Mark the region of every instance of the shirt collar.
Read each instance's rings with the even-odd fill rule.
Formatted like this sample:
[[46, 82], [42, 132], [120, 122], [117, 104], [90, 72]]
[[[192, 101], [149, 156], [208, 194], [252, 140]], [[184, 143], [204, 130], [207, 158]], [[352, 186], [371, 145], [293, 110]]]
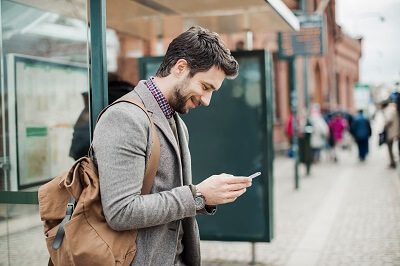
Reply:
[[154, 82], [153, 79], [155, 78], [152, 76], [146, 81], [146, 85], [156, 100], [158, 104], [163, 112], [166, 118], [169, 119], [175, 114], [175, 112], [167, 101], [165, 97]]

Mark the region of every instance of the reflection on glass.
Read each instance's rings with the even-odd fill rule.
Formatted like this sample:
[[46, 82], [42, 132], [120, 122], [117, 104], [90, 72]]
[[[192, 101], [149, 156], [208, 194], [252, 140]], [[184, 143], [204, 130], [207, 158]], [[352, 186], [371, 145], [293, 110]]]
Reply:
[[233, 98], [239, 98], [243, 97], [247, 105], [251, 107], [258, 107], [261, 103], [260, 91], [261, 87], [261, 76], [260, 71], [258, 67], [258, 62], [257, 58], [244, 58], [240, 60], [240, 74], [235, 80], [232, 84], [232, 90], [231, 88]]
[[[86, 15], [82, 17], [81, 13], [85, 14], [86, 10], [86, 5], [78, 6], [69, 1], [43, 1], [17, 1], [25, 4], [1, 0], [1, 13], [2, 19], [1, 23], [2, 27], [2, 40], [5, 53], [14, 53], [49, 58], [56, 58], [71, 62], [76, 62], [87, 63], [87, 28]], [[37, 3], [36, 7], [30, 5]], [[77, 0], [73, 2], [79, 3]]]
[[[87, 10], [85, 1], [67, 1], [61, 5], [59, 1], [6, 1], [1, 1], [2, 58], [1, 65], [4, 72], [4, 77], [1, 84], [1, 128], [2, 138], [0, 151], [3, 165], [8, 166], [1, 171], [0, 184], [0, 190], [17, 190], [36, 186], [58, 175], [69, 167], [74, 159], [69, 156], [73, 133], [73, 128], [83, 110], [88, 110], [88, 103], [82, 99], [82, 94], [88, 94], [89, 89], [88, 68]], [[86, 130], [89, 137], [89, 120], [82, 130]], [[83, 143], [90, 139], [81, 139]]]
[[[10, 159], [12, 165], [19, 165], [18, 169], [11, 169], [11, 178], [19, 177], [19, 186], [34, 184], [51, 178], [66, 170], [73, 162], [69, 154], [73, 132], [72, 128], [81, 112], [85, 107], [81, 94], [87, 92], [87, 67], [66, 63], [10, 54], [6, 57], [9, 70], [8, 75], [9, 105], [10, 129], [15, 128], [17, 134], [14, 140], [14, 135], [10, 134], [10, 144], [17, 143], [17, 148], [10, 147]], [[12, 109], [12, 105], [16, 105], [15, 115]], [[11, 102], [11, 95], [15, 95], [15, 99]]]
[[75, 160], [77, 160], [82, 157], [88, 154], [88, 152], [90, 145], [90, 136], [89, 121], [90, 117], [89, 108], [89, 98], [87, 92], [82, 92], [82, 96], [84, 104], [84, 108], [80, 114], [73, 128], [73, 135], [71, 143], [69, 152], [69, 156]]

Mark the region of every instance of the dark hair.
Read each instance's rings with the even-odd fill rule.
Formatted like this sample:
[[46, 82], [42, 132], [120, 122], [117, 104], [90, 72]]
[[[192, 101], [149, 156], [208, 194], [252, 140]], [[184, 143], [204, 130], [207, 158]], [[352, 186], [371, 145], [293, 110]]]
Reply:
[[126, 94], [133, 90], [135, 87], [134, 85], [126, 81], [114, 81], [108, 83], [108, 95], [109, 103], [111, 103], [115, 101]]
[[124, 95], [128, 93], [133, 90], [135, 86], [129, 82], [125, 81], [116, 73], [109, 72], [108, 75], [108, 97], [109, 103], [111, 103], [115, 101]]
[[171, 69], [179, 59], [185, 59], [187, 62], [190, 69], [189, 75], [192, 77], [198, 72], [203, 72], [208, 70], [214, 66], [224, 71], [226, 77], [232, 79], [237, 76], [239, 67], [237, 62], [231, 54], [230, 50], [225, 45], [218, 34], [209, 30], [203, 28], [199, 26], [194, 26], [174, 39], [170, 44], [162, 62], [156, 74], [157, 77], [165, 77], [169, 75]]

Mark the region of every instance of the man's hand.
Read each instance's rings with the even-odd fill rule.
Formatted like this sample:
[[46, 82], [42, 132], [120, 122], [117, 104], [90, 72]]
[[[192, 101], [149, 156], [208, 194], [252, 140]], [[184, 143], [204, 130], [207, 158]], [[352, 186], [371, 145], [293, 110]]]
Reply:
[[237, 197], [241, 196], [246, 190], [246, 188], [252, 186], [252, 179], [247, 177], [239, 176], [235, 176], [227, 174], [222, 174], [218, 175], [214, 175], [201, 182], [200, 184], [196, 185], [196, 187], [202, 194], [206, 200], [206, 205], [215, 205], [229, 203], [235, 201]]

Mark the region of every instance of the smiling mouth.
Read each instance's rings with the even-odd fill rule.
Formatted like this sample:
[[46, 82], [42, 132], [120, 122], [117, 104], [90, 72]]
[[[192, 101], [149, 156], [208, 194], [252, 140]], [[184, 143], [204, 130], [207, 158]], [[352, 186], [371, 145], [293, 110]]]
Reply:
[[191, 97], [190, 99], [192, 102], [194, 107], [192, 108], [194, 108], [200, 105], [199, 103], [195, 98]]

